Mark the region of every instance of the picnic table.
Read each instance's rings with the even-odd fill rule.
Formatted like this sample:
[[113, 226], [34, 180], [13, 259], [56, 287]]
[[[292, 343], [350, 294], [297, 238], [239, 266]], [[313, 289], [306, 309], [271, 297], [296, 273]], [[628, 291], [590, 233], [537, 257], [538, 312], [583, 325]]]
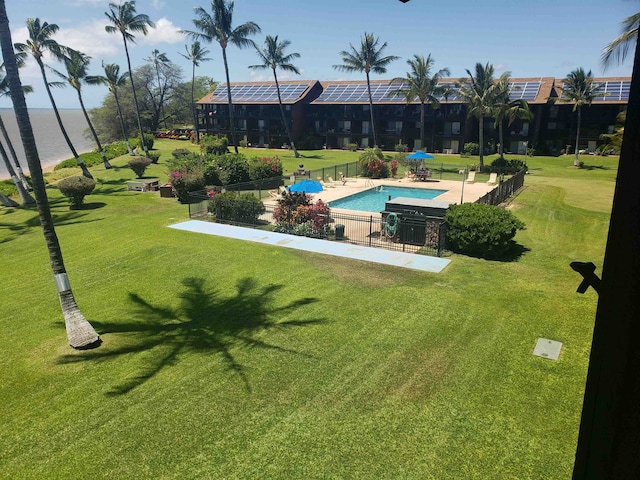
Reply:
[[146, 192], [157, 191], [159, 188], [159, 179], [144, 179], [146, 180], [127, 181], [127, 191], [135, 191]]
[[426, 181], [432, 176], [431, 172], [429, 169], [421, 170], [419, 169], [415, 174], [415, 180]]

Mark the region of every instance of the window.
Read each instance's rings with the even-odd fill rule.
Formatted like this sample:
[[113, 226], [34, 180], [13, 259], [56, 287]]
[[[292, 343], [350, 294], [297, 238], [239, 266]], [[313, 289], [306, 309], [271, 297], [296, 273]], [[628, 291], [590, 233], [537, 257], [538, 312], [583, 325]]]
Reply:
[[557, 118], [558, 114], [559, 107], [556, 105], [552, 106], [551, 105], [549, 112], [549, 117], [552, 118]]
[[556, 122], [548, 122], [547, 129], [550, 130], [555, 130], [557, 129], [557, 125]]
[[456, 134], [460, 134], [460, 122], [452, 122], [451, 125], [451, 134], [458, 135]]

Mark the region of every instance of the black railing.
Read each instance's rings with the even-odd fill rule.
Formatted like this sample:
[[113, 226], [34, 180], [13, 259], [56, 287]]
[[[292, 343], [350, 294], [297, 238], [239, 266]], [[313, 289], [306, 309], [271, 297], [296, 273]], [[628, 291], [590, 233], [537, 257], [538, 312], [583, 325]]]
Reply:
[[[398, 215], [397, 225], [388, 225], [380, 215], [355, 215], [331, 212], [326, 223], [326, 227], [316, 231], [307, 231], [308, 236], [316, 238], [390, 250], [439, 256], [443, 253], [446, 241], [446, 227], [442, 218], [419, 215]], [[261, 229], [275, 230], [277, 222], [274, 217], [275, 206], [266, 205], [264, 213], [250, 222], [239, 222], [229, 218], [214, 218], [208, 211], [209, 198], [206, 192], [190, 192], [189, 213], [190, 218]], [[280, 224], [278, 230], [297, 235], [303, 229]]]
[[491, 205], [498, 205], [514, 195], [524, 184], [524, 178], [527, 170], [523, 169], [506, 180], [503, 180], [503, 176], [500, 176], [500, 180], [497, 186], [491, 191], [479, 199], [474, 203], [483, 203]]

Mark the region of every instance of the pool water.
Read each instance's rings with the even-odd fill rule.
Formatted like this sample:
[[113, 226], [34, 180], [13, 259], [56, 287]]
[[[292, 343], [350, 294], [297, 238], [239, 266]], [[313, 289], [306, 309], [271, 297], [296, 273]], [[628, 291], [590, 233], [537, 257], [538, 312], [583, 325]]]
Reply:
[[386, 186], [379, 186], [344, 198], [329, 202], [329, 207], [358, 211], [378, 213], [384, 211], [386, 202], [393, 198], [404, 197], [422, 199], [434, 199], [448, 190]]

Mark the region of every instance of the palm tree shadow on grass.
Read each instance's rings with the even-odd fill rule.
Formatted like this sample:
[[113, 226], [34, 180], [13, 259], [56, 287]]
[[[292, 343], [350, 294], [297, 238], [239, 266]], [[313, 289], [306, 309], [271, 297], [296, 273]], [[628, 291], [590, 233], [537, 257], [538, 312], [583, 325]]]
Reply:
[[272, 306], [275, 295], [283, 286], [277, 285], [259, 287], [254, 279], [246, 278], [239, 281], [235, 295], [223, 298], [215, 288], [206, 289], [204, 278], [186, 278], [181, 282], [185, 289], [179, 296], [180, 300], [177, 307], [153, 305], [135, 293], [130, 293], [129, 298], [135, 309], [132, 315], [134, 320], [126, 322], [91, 322], [102, 335], [116, 334], [130, 341], [113, 350], [85, 351], [72, 355], [64, 355], [57, 360], [60, 364], [102, 360], [129, 354], [149, 352], [146, 365], [137, 372], [107, 392], [107, 396], [123, 395], [146, 382], [165, 368], [178, 362], [182, 354], [197, 353], [208, 355], [218, 355], [226, 369], [238, 375], [250, 393], [251, 389], [246, 367], [237, 360], [234, 351], [243, 348], [255, 348], [270, 349], [285, 353], [308, 356], [307, 354], [273, 344], [258, 337], [264, 331], [320, 324], [324, 319], [278, 321], [278, 317], [315, 302], [317, 299], [307, 297], [292, 301], [281, 307]]

